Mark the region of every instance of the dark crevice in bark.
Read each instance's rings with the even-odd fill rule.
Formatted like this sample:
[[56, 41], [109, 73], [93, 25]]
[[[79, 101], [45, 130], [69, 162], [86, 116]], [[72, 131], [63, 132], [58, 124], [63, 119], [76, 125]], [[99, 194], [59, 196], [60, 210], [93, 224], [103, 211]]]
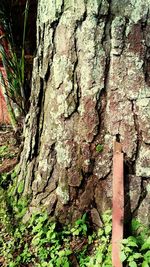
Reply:
[[97, 14], [95, 14], [95, 18], [97, 18], [97, 25], [99, 23], [99, 19], [103, 18], [102, 17], [106, 18], [107, 15], [103, 15], [101, 14], [102, 0], [101, 3], [99, 5]]
[[144, 181], [145, 180], [141, 179], [141, 190], [138, 202], [137, 206], [132, 213], [132, 217], [136, 215], [136, 213], [138, 210], [142, 202], [145, 198], [147, 194], [147, 193], [146, 189], [144, 185]]
[[101, 43], [102, 43], [103, 48], [105, 52], [106, 58], [105, 66], [104, 77], [104, 87], [103, 91], [101, 92], [102, 95], [102, 92], [105, 92], [106, 92], [109, 78], [110, 61], [111, 59], [110, 60], [111, 44], [111, 26], [112, 22], [111, 5], [111, 1], [109, 1], [110, 5], [109, 3], [109, 8], [108, 13], [106, 19], [104, 30], [104, 32]]
[[[68, 208], [69, 211], [71, 206], [72, 207], [73, 207], [74, 214], [77, 209], [78, 211], [78, 205], [77, 201], [78, 201], [77, 197], [76, 197], [72, 199], [69, 199], [69, 200], [65, 207]], [[68, 215], [70, 215], [69, 212]], [[70, 192], [69, 191], [69, 193], [70, 193]], [[71, 220], [70, 219], [70, 221], [71, 221]]]
[[[40, 109], [41, 111], [40, 118], [41, 116], [40, 121], [40, 125], [38, 126], [42, 126], [39, 129], [39, 136], [38, 138], [40, 142], [40, 138], [43, 131], [43, 129], [45, 118], [44, 108], [45, 98], [45, 90], [43, 89], [47, 88], [47, 83], [49, 79], [50, 75], [50, 68], [51, 70], [49, 63], [48, 65], [45, 76], [43, 82], [42, 87], [43, 87], [42, 91], [43, 91], [43, 95], [39, 96], [40, 98], [41, 96], [41, 105], [40, 103], [41, 108]], [[39, 144], [39, 148], [40, 150], [40, 145], [41, 141]], [[41, 80], [42, 82], [42, 77]], [[42, 94], [42, 92], [40, 93]]]
[[33, 164], [33, 166], [30, 179], [30, 184], [31, 194], [31, 198], [33, 195], [32, 184], [34, 180], [35, 176], [36, 162], [34, 166]]
[[126, 40], [125, 42], [126, 34], [126, 30], [129, 23], [129, 20], [126, 16], [125, 19], [125, 24], [122, 32], [123, 42], [122, 46], [121, 55], [122, 55], [126, 45]]
[[[38, 98], [37, 110], [38, 110], [37, 114], [36, 123], [36, 127], [38, 127], [40, 125], [41, 115], [43, 105], [44, 89], [44, 82], [42, 78], [40, 78], [40, 90]], [[36, 129], [35, 142], [34, 152], [32, 152], [32, 158], [30, 158], [30, 162], [31, 161], [33, 157], [37, 157], [38, 156], [40, 139], [40, 131], [41, 133], [40, 129]]]
[[[86, 187], [88, 182], [88, 178], [91, 176], [87, 174], [85, 175], [82, 171], [82, 176], [83, 178], [80, 185], [78, 190], [77, 193], [76, 199], [79, 200], [82, 194], [86, 191]], [[80, 211], [80, 205], [81, 207], [80, 203], [80, 201], [78, 205], [77, 205]]]
[[40, 113], [40, 117], [39, 132], [39, 138], [38, 136], [39, 144], [39, 148], [40, 150], [41, 139], [41, 135], [43, 130], [44, 122], [45, 115], [44, 110], [45, 96], [45, 89], [46, 85], [45, 87], [45, 82], [43, 82], [43, 87], [42, 91], [43, 89], [43, 94], [41, 99], [41, 103], [40, 107], [41, 105], [40, 111], [39, 115]]
[[39, 32], [41, 32], [39, 40], [40, 47], [41, 51], [40, 49], [40, 54], [38, 54], [38, 68], [39, 66], [38, 71], [40, 68], [40, 67], [43, 63], [43, 57], [44, 43], [45, 28], [45, 23], [43, 23], [43, 26], [41, 31]]
[[150, 86], [150, 48], [147, 43], [147, 34], [149, 30], [148, 23], [147, 23], [149, 16], [149, 9], [148, 7], [147, 15], [145, 21], [141, 22], [141, 30], [143, 34], [143, 39], [145, 42], [145, 50], [146, 48], [143, 60], [144, 61], [143, 66], [143, 72], [146, 84], [149, 86]]
[[77, 47], [76, 32], [77, 28], [75, 28], [74, 35], [74, 46], [76, 57], [76, 61], [74, 62], [74, 66], [72, 74], [72, 89], [68, 95], [67, 99], [73, 92], [75, 92], [75, 85], [77, 86], [76, 97], [76, 105], [73, 111], [63, 119], [65, 120], [69, 120], [73, 114], [77, 112], [78, 114], [78, 108], [80, 104], [80, 90], [79, 86], [80, 86], [79, 84], [77, 71], [78, 61], [78, 54]]
[[[92, 204], [94, 200], [95, 189], [97, 184], [96, 177], [86, 174], [85, 176], [83, 173], [84, 178], [77, 192], [77, 196], [76, 198], [78, 202], [77, 202], [76, 206], [78, 210], [82, 212], [85, 211], [87, 211], [86, 212], [92, 208]], [[90, 202], [89, 200], [90, 198]]]
[[147, 194], [146, 187], [145, 188], [144, 183], [145, 179], [143, 178], [141, 179], [141, 183], [140, 187], [141, 189], [138, 200], [137, 204], [133, 211], [131, 211], [131, 201], [130, 197], [131, 191], [130, 185], [129, 172], [130, 172], [125, 162], [124, 171], [124, 183], [125, 193], [124, 191], [125, 197], [125, 203], [124, 207], [125, 211], [124, 210], [125, 222], [125, 231], [124, 235], [126, 236], [130, 234], [129, 231], [131, 223], [132, 218], [135, 217], [136, 217], [138, 210], [141, 204], [145, 198]]
[[85, 4], [85, 11], [82, 16], [79, 20], [76, 20], [76, 24], [75, 31], [76, 32], [78, 28], [81, 28], [84, 21], [86, 20], [87, 16], [87, 8]]
[[[38, 130], [37, 131], [35, 139], [36, 140], [36, 144], [34, 150], [35, 150], [32, 156], [32, 159], [30, 156], [30, 159], [31, 161], [34, 156], [36, 157], [38, 155], [38, 151], [40, 146], [40, 138], [42, 131], [43, 128], [44, 114], [43, 108], [45, 96], [44, 87], [44, 81], [47, 83], [49, 79], [50, 75], [50, 71], [51, 67], [49, 64], [45, 75], [44, 80], [41, 78], [40, 83], [40, 91], [38, 99], [39, 99], [37, 106], [37, 111], [39, 108], [39, 111], [37, 115], [37, 121], [36, 125], [41, 125], [41, 128]], [[64, 11], [64, 0], [61, 7], [61, 11], [58, 18], [50, 24], [53, 29], [53, 34], [52, 39], [53, 47], [52, 51], [51, 62], [53, 62], [54, 54], [56, 53], [55, 42], [55, 37], [56, 29], [58, 25], [62, 15]], [[42, 32], [40, 35], [39, 39], [39, 43], [41, 46], [41, 53], [38, 58], [39, 58], [39, 67], [43, 65], [44, 56], [43, 58], [44, 42], [45, 27], [45, 23], [44, 22]]]
[[[38, 38], [38, 43], [42, 42], [41, 41], [41, 30], [39, 26], [38, 28], [38, 32], [37, 30]], [[39, 57], [37, 52], [38, 65], [38, 70], [39, 72], [40, 62], [40, 57]]]
[[[35, 120], [34, 125], [34, 127], [36, 128], [36, 132], [33, 137], [34, 139], [35, 137], [35, 142], [34, 151], [30, 150], [30, 153], [28, 159], [29, 161], [33, 161], [31, 160], [38, 155], [39, 144], [40, 140], [40, 135], [41, 129], [37, 129], [36, 127], [39, 125], [40, 125], [41, 116], [43, 111], [44, 96], [44, 89], [43, 91], [44, 86], [44, 82], [42, 78], [40, 78], [40, 91], [38, 96], [36, 96], [38, 99], [38, 104], [36, 100], [34, 104], [32, 105], [35, 106], [36, 104], [36, 111], [37, 111]], [[43, 54], [44, 44], [45, 26], [45, 22], [43, 25], [42, 31], [39, 26], [39, 45], [41, 46], [40, 55], [38, 50], [38, 54], [37, 57], [38, 59], [38, 72], [43, 63]], [[32, 138], [31, 141], [31, 145], [30, 145], [32, 148]], [[32, 86], [34, 86], [33, 84]], [[34, 128], [34, 132], [35, 130]]]
[[83, 194], [86, 185], [87, 185], [88, 178], [89, 176], [84, 174], [82, 170], [81, 171], [82, 178], [79, 188], [79, 190], [77, 198], [78, 200], [80, 193], [81, 195], [81, 191]]
[[80, 103], [81, 91], [78, 75], [77, 69], [78, 63], [78, 55], [77, 38], [77, 32], [78, 28], [81, 28], [83, 23], [86, 19], [87, 18], [87, 14], [86, 3], [85, 6], [85, 13], [84, 11], [83, 15], [80, 20], [77, 20], [76, 23], [74, 31], [74, 47], [76, 56], [76, 60], [74, 65], [73, 74], [73, 89], [74, 91], [74, 87], [75, 81], [77, 85], [77, 89], [76, 96], [77, 96], [76, 107], [73, 113], [77, 112], [78, 114], [78, 110]]
[[[51, 155], [52, 160], [53, 158], [53, 163], [51, 163], [52, 168], [50, 172], [45, 175], [47, 177], [48, 175], [48, 179], [45, 182], [45, 184], [42, 189], [42, 190], [39, 191], [38, 189], [35, 195], [35, 198], [38, 194], [43, 193], [45, 193], [46, 190], [49, 185], [49, 183], [52, 177], [56, 163], [57, 161], [55, 148], [55, 144], [54, 142], [51, 146], [51, 147], [47, 156], [47, 160]], [[51, 192], [55, 191], [56, 188], [58, 184], [57, 185], [57, 180], [56, 182], [56, 186], [53, 190], [48, 192], [48, 194], [53, 193]], [[38, 167], [37, 165], [35, 169], [38, 169]], [[46, 198], [45, 196], [42, 200], [45, 198]], [[44, 179], [43, 182], [44, 184]]]
[[[87, 178], [86, 179], [93, 174], [93, 172], [95, 164], [95, 158], [92, 158], [92, 155], [90, 158], [90, 164], [88, 170], [88, 171], [81, 170], [83, 175], [83, 177]], [[91, 148], [90, 146], [90, 150], [91, 152]]]
[[138, 117], [135, 111], [135, 102], [134, 100], [130, 100], [131, 104], [133, 117], [134, 121], [134, 125], [136, 133], [137, 133], [136, 148], [135, 154], [133, 155], [134, 161], [133, 159], [133, 164], [134, 174], [135, 172], [135, 168], [136, 162], [139, 154], [142, 138], [141, 133], [139, 129], [139, 126]]
[[[53, 157], [52, 169], [49, 174], [49, 178], [48, 178], [44, 187], [43, 188], [42, 192], [46, 192], [45, 191], [48, 186], [51, 179], [52, 175], [54, 171], [55, 166], [57, 161], [55, 147], [55, 142], [51, 147], [49, 155], [47, 158], [51, 155], [52, 159]], [[57, 187], [57, 183], [56, 181], [56, 185]], [[53, 190], [54, 191], [56, 188]]]
[[[111, 9], [111, 1], [109, 1], [109, 5], [108, 14], [104, 17], [105, 21], [104, 31], [103, 34], [101, 42], [103, 49], [105, 52], [106, 60], [105, 58], [105, 62], [104, 75], [103, 73], [104, 79], [104, 86], [103, 88], [97, 96], [96, 106], [95, 109], [96, 109], [98, 113], [99, 123], [97, 126], [97, 132], [93, 138], [92, 143], [96, 142], [97, 138], [99, 143], [103, 144], [104, 142], [104, 136], [106, 132], [105, 129], [105, 118], [107, 102], [107, 93], [109, 78], [110, 63], [111, 59], [110, 57], [111, 47], [111, 25], [113, 17], [112, 18]], [[111, 169], [105, 176], [100, 179], [102, 180], [107, 179], [111, 171]], [[91, 143], [90, 150], [91, 150], [92, 145]], [[97, 22], [98, 24], [98, 19]]]
[[112, 167], [111, 165], [110, 169], [106, 175], [105, 174], [102, 178], [101, 177], [99, 181], [101, 181], [106, 180], [109, 176], [111, 172]]
[[[51, 219], [54, 215], [55, 218], [55, 212], [58, 201], [59, 200], [56, 200], [53, 206], [51, 211], [49, 211], [51, 212], [47, 211], [50, 216], [51, 214]], [[59, 221], [59, 220], [60, 219], [56, 220]]]
[[[96, 139], [101, 133], [101, 131], [104, 131], [105, 127], [105, 115], [107, 103], [107, 89], [109, 78], [110, 63], [111, 59], [110, 60], [111, 42], [111, 25], [112, 21], [111, 6], [111, 1], [109, 1], [109, 6], [108, 13], [105, 17], [105, 24], [103, 36], [101, 42], [103, 48], [105, 52], [106, 57], [104, 73], [104, 86], [103, 88], [97, 96], [96, 109], [98, 111], [99, 117], [99, 122], [97, 134], [94, 136], [93, 141], [93, 143]], [[100, 105], [101, 102], [101, 107]], [[103, 137], [102, 138], [103, 140]]]
[[36, 42], [40, 43], [41, 41], [41, 29], [39, 25], [38, 27], [37, 36], [38, 36], [37, 40], [39, 40]]
[[129, 176], [128, 171], [129, 173], [128, 164], [127, 166], [125, 162], [124, 167], [124, 223], [125, 225], [129, 223], [129, 225], [132, 217], [131, 214], [131, 207], [130, 192], [130, 183]]
[[148, 86], [150, 86], [150, 47], [146, 47], [145, 55], [144, 60], [143, 66], [143, 70], [145, 81]]
[[87, 7], [88, 0], [83, 0], [84, 2], [85, 7]]
[[124, 174], [129, 175], [135, 175], [135, 169], [134, 162], [129, 159], [128, 158], [125, 152], [124, 155], [124, 160], [126, 167], [126, 173]]
[[49, 63], [47, 69], [45, 76], [45, 79], [46, 85], [48, 81], [50, 76], [50, 68], [51, 70]]
[[62, 2], [60, 13], [59, 11], [58, 14], [56, 10], [56, 18], [57, 16], [60, 21], [60, 18], [64, 12], [64, 6], [65, 8], [64, 4], [64, 0]]
[[54, 55], [56, 54], [55, 39], [56, 30], [60, 20], [60, 18], [56, 21], [54, 21], [51, 25], [52, 30], [53, 28], [52, 41], [53, 47], [52, 51], [51, 64], [53, 63]]
[[145, 16], [144, 20], [142, 19], [140, 20], [141, 24], [141, 28], [143, 35], [143, 39], [145, 36], [145, 31], [148, 24], [147, 22], [148, 22], [150, 11], [149, 7], [148, 7], [146, 16]]
[[76, 97], [76, 105], [74, 109], [68, 116], [63, 119], [68, 120], [69, 120], [74, 113], [78, 113], [78, 109], [80, 104], [81, 92], [81, 90], [78, 75], [77, 69], [78, 65], [78, 54], [77, 39], [76, 35], [78, 28], [80, 28], [82, 27], [82, 23], [86, 20], [87, 16], [87, 11], [86, 9], [81, 18], [81, 19], [76, 21], [74, 32], [74, 49], [76, 57], [76, 59], [74, 63], [74, 66], [72, 74], [72, 81], [73, 87], [71, 91], [68, 95], [68, 97], [73, 93], [71, 92], [75, 92], [75, 85], [77, 86]]
[[80, 185], [80, 189], [81, 187], [85, 188], [84, 187], [83, 183], [84, 185], [84, 181], [87, 181], [89, 177], [93, 174], [93, 170], [92, 170], [88, 172], [86, 172], [81, 169], [82, 176], [83, 178]]

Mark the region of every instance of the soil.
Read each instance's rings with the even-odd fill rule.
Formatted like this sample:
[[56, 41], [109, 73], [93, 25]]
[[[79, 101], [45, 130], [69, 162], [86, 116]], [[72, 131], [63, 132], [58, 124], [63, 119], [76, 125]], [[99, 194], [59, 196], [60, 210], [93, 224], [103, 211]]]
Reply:
[[18, 162], [19, 148], [19, 143], [16, 137], [16, 135], [13, 131], [13, 129], [9, 126], [6, 127], [2, 125], [0, 127], [0, 174], [4, 173], [9, 172], [13, 169]]

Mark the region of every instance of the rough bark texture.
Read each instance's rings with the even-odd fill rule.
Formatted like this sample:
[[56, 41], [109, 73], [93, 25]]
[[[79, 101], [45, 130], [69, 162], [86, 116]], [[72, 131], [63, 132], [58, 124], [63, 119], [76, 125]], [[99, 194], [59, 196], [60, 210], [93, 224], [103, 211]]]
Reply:
[[138, 216], [142, 221], [147, 222], [150, 215], [150, 102], [150, 15], [149, 10], [150, 0], [95, 0], [60, 0], [56, 1], [48, 0], [38, 0], [37, 30], [37, 54], [34, 60], [31, 105], [30, 111], [26, 119], [25, 136], [25, 141], [20, 164], [21, 168], [18, 183], [24, 183], [24, 194], [31, 194], [32, 198], [29, 213], [41, 206], [47, 207], [50, 216], [55, 216], [62, 222], [76, 219], [86, 210], [90, 211], [93, 222], [99, 225], [101, 222], [99, 217], [100, 213], [111, 206], [112, 194], [112, 153], [113, 139], [119, 136], [125, 155], [125, 169], [126, 203], [127, 210]]

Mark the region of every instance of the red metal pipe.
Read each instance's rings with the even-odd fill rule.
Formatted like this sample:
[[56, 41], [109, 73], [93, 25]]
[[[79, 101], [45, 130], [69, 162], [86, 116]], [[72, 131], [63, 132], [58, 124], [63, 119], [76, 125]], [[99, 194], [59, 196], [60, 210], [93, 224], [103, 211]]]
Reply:
[[123, 231], [124, 211], [124, 189], [123, 168], [123, 154], [121, 150], [121, 144], [115, 141], [114, 145], [113, 164], [113, 200], [112, 221], [112, 263], [113, 267], [123, 267], [122, 263], [120, 259], [121, 245], [121, 241], [123, 238]]

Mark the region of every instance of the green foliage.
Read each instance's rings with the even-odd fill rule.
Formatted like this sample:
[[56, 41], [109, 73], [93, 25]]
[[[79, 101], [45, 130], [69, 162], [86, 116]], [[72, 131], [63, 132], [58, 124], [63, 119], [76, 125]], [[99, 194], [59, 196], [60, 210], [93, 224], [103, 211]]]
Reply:
[[[12, 26], [11, 22], [12, 20], [12, 15], [10, 9], [10, 4], [6, 5], [5, 1], [1, 1], [0, 6], [0, 22], [2, 29], [3, 27], [4, 33], [0, 39], [0, 53], [6, 74], [6, 78], [2, 72], [0, 74], [1, 78], [1, 82], [3, 85], [7, 105], [11, 120], [12, 125], [16, 128], [17, 122], [16, 116], [21, 115], [25, 115], [27, 111], [25, 87], [25, 52], [24, 54], [25, 46], [25, 38], [27, 22], [28, 13], [29, 5], [27, 0], [24, 15], [24, 21], [23, 38], [22, 45], [21, 49], [17, 47], [14, 42]], [[7, 42], [8, 46], [8, 52], [5, 46]]]
[[24, 187], [24, 181], [20, 181], [19, 185], [18, 186], [18, 192], [20, 195], [23, 191]]
[[[103, 216], [104, 226], [96, 233], [90, 226], [87, 213], [85, 214], [72, 225], [62, 226], [55, 222], [50, 220], [46, 212], [38, 212], [32, 215], [29, 221], [25, 224], [22, 223], [22, 218], [26, 212], [28, 203], [26, 199], [22, 197], [18, 198], [13, 195], [14, 189], [10, 182], [6, 195], [6, 190], [2, 189], [3, 208], [0, 208], [3, 212], [0, 217], [0, 222], [2, 230], [0, 240], [0, 257], [3, 257], [4, 261], [4, 266], [17, 267], [24, 265], [28, 266], [29, 263], [36, 267], [46, 266], [49, 267], [68, 267], [72, 266], [72, 261], [74, 257], [81, 267], [98, 265], [100, 262], [105, 266], [105, 264], [109, 263], [109, 258], [111, 257], [110, 248], [111, 220], [110, 213], [106, 212]], [[13, 202], [12, 201], [12, 196], [14, 197]], [[13, 176], [11, 179], [15, 179]]]
[[0, 146], [0, 158], [4, 156], [5, 156], [8, 151], [8, 146], [4, 145], [2, 146]]
[[73, 236], [77, 236], [82, 235], [80, 236], [84, 235], [82, 236], [86, 235], [88, 229], [86, 221], [86, 214], [84, 214], [81, 219], [79, 219], [75, 222], [75, 226], [71, 229], [71, 234], [72, 232]]
[[11, 153], [13, 152], [10, 152], [10, 150], [8, 146], [9, 145], [3, 145], [1, 146], [0, 147], [0, 165], [2, 163], [4, 159], [7, 159], [14, 158], [16, 154], [15, 152]]
[[98, 232], [96, 242], [97, 240], [96, 245], [94, 249], [94, 255], [91, 256], [88, 263], [85, 263], [87, 264], [82, 266], [95, 267], [100, 267], [98, 266], [105, 267], [110, 267], [112, 266], [111, 259], [111, 236], [112, 228], [111, 211], [108, 211], [104, 213], [102, 217], [103, 223], [103, 227], [98, 230]]
[[[96, 232], [90, 225], [88, 214], [85, 214], [72, 225], [67, 225], [63, 226], [54, 221], [50, 221], [47, 213], [45, 211], [34, 213], [26, 224], [22, 224], [22, 219], [27, 211], [29, 200], [21, 195], [22, 189], [24, 185], [21, 181], [16, 191], [17, 178], [15, 171], [13, 174], [5, 175], [7, 174], [0, 175], [0, 200], [1, 204], [0, 209], [0, 225], [1, 229], [0, 244], [0, 257], [3, 258], [3, 266], [17, 267], [22, 266], [28, 266], [31, 264], [36, 267], [46, 266], [49, 267], [71, 267], [73, 261], [77, 262], [79, 267], [112, 267], [111, 256], [111, 234], [112, 228], [111, 213], [109, 210], [102, 215], [103, 226]], [[137, 266], [146, 267], [150, 266], [150, 230], [134, 219], [132, 222], [132, 235], [122, 241], [122, 246], [121, 259], [128, 267], [135, 267]]]
[[97, 146], [96, 144], [96, 151], [99, 152], [99, 153], [103, 151], [103, 145], [102, 144], [98, 144]]
[[123, 240], [122, 245], [121, 258], [122, 262], [128, 263], [127, 264], [127, 266], [134, 267], [140, 266], [145, 267], [146, 267], [150, 266], [150, 229], [141, 224], [140, 222], [134, 219], [132, 222], [131, 229], [132, 227], [132, 236], [130, 236], [127, 238]]

